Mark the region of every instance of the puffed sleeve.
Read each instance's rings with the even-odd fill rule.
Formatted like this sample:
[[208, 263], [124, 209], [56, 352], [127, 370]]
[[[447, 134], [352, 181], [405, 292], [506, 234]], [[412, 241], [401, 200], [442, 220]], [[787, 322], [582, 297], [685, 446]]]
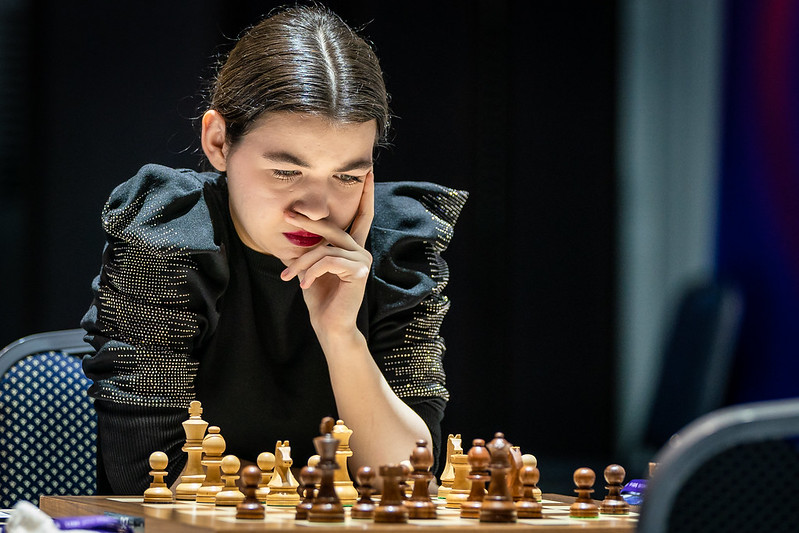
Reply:
[[455, 224], [469, 193], [430, 183], [414, 182], [376, 183], [375, 204], [375, 217], [370, 234], [370, 245], [374, 259], [368, 305], [370, 322], [369, 343], [372, 354], [395, 393], [417, 412], [429, 427], [433, 439], [434, 457], [439, 457], [441, 438], [440, 426], [449, 393], [445, 387], [443, 363], [445, 344], [439, 332], [442, 321], [450, 306], [449, 299], [443, 293], [449, 278], [448, 266], [441, 254], [449, 246]]
[[148, 484], [149, 453], [162, 450], [170, 457], [168, 482], [174, 480], [186, 461], [180, 449], [185, 438], [181, 424], [186, 418], [186, 408], [193, 398], [198, 362], [193, 355], [213, 331], [218, 321], [216, 306], [229, 278], [224, 252], [217, 242], [208, 199], [214, 176], [148, 164], [134, 177], [114, 190], [102, 213], [102, 224], [107, 238], [100, 275], [93, 282], [94, 299], [82, 322], [87, 332], [86, 339], [97, 351], [83, 360], [84, 373], [94, 382], [88, 392], [95, 400], [99, 423], [99, 439], [104, 469], [113, 492], [119, 494], [141, 494]]

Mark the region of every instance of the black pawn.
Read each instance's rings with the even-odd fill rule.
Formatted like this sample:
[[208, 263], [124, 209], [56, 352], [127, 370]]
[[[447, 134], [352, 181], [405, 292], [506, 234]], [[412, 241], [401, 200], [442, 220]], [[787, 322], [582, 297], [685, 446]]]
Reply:
[[309, 511], [313, 504], [314, 494], [316, 486], [320, 479], [319, 473], [314, 466], [306, 466], [301, 469], [299, 476], [300, 486], [299, 491], [302, 498], [301, 502], [296, 507], [295, 519], [300, 520], [307, 520]]
[[623, 483], [626, 473], [623, 467], [617, 464], [611, 464], [604, 471], [604, 477], [607, 483], [606, 489], [608, 491], [605, 499], [600, 506], [600, 512], [603, 514], [620, 515], [629, 514], [630, 506], [621, 496], [621, 491], [623, 487]]
[[256, 497], [256, 493], [262, 474], [261, 470], [256, 466], [250, 465], [243, 468], [240, 475], [245, 499], [238, 504], [236, 510], [236, 519], [263, 519], [265, 516], [265, 509], [263, 505]]
[[351, 510], [351, 518], [356, 519], [370, 519], [374, 517], [375, 504], [371, 497], [373, 490], [373, 485], [375, 474], [374, 470], [368, 466], [361, 466], [356, 473], [356, 478], [358, 485], [359, 499], [353, 506]]
[[576, 487], [575, 491], [578, 495], [575, 501], [570, 507], [570, 517], [575, 518], [595, 518], [599, 516], [599, 509], [589, 495], [594, 492], [593, 487], [595, 480], [595, 474], [593, 470], [584, 467], [576, 470], [573, 477]]

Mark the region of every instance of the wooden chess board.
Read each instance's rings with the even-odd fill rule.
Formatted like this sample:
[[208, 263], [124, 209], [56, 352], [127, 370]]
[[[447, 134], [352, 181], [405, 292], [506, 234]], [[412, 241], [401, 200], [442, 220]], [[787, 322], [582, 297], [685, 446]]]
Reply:
[[114, 513], [145, 518], [145, 533], [182, 533], [267, 531], [309, 529], [316, 529], [315, 533], [335, 533], [342, 530], [357, 531], [373, 530], [383, 533], [428, 533], [444, 530], [448, 533], [455, 531], [472, 531], [476, 533], [507, 532], [551, 533], [578, 530], [600, 531], [607, 533], [634, 532], [639, 516], [634, 512], [626, 516], [606, 516], [590, 519], [575, 519], [569, 517], [569, 506], [573, 498], [558, 495], [544, 494], [544, 519], [522, 519], [512, 524], [495, 524], [460, 518], [458, 510], [444, 508], [444, 500], [439, 500], [438, 518], [434, 520], [411, 520], [406, 524], [377, 524], [370, 520], [351, 519], [348, 508], [345, 523], [326, 523], [295, 520], [293, 508], [268, 506], [264, 520], [244, 520], [235, 518], [235, 507], [219, 507], [191, 502], [178, 502], [166, 504], [144, 504], [141, 497], [73, 496], [41, 496], [40, 509], [54, 517]]

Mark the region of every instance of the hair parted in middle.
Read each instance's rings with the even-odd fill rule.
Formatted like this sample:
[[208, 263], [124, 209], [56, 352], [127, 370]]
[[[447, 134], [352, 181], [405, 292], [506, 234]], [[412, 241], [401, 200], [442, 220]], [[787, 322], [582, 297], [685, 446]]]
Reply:
[[354, 32], [341, 18], [326, 7], [314, 5], [285, 8], [266, 18], [246, 31], [231, 51], [218, 72], [211, 88], [209, 108], [218, 111], [225, 120], [227, 141], [232, 146], [250, 129], [254, 121], [268, 111], [286, 111], [311, 114], [343, 122], [360, 123], [375, 119], [377, 126], [376, 145], [386, 141], [390, 120], [387, 94], [378, 58], [368, 43]]

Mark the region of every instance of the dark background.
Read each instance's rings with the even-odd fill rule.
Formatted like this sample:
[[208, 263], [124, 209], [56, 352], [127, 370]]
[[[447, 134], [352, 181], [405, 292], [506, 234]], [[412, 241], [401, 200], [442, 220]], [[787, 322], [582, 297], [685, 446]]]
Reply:
[[[444, 424], [445, 433], [461, 433], [467, 450], [473, 438], [489, 438], [503, 430], [510, 441], [539, 456], [544, 490], [569, 492], [571, 469], [585, 465], [599, 469], [612, 460], [615, 429], [615, 272], [617, 3], [610, 1], [372, 2], [360, 1], [327, 3], [374, 43], [385, 73], [395, 115], [393, 146], [379, 153], [377, 179], [431, 180], [472, 193], [446, 256], [452, 271], [448, 294], [454, 304], [442, 329], [449, 348], [445, 362], [452, 397]], [[90, 282], [99, 269], [103, 241], [98, 215], [112, 188], [149, 162], [196, 169], [201, 158], [193, 118], [202, 114], [201, 88], [217, 55], [228, 50], [234, 37], [279, 3], [247, 1], [137, 2], [60, 2], [45, 0], [5, 8], [0, 36], [0, 89], [0, 155], [5, 171], [0, 179], [3, 251], [2, 294], [8, 314], [0, 323], [0, 345], [35, 332], [76, 327], [91, 298]]]

